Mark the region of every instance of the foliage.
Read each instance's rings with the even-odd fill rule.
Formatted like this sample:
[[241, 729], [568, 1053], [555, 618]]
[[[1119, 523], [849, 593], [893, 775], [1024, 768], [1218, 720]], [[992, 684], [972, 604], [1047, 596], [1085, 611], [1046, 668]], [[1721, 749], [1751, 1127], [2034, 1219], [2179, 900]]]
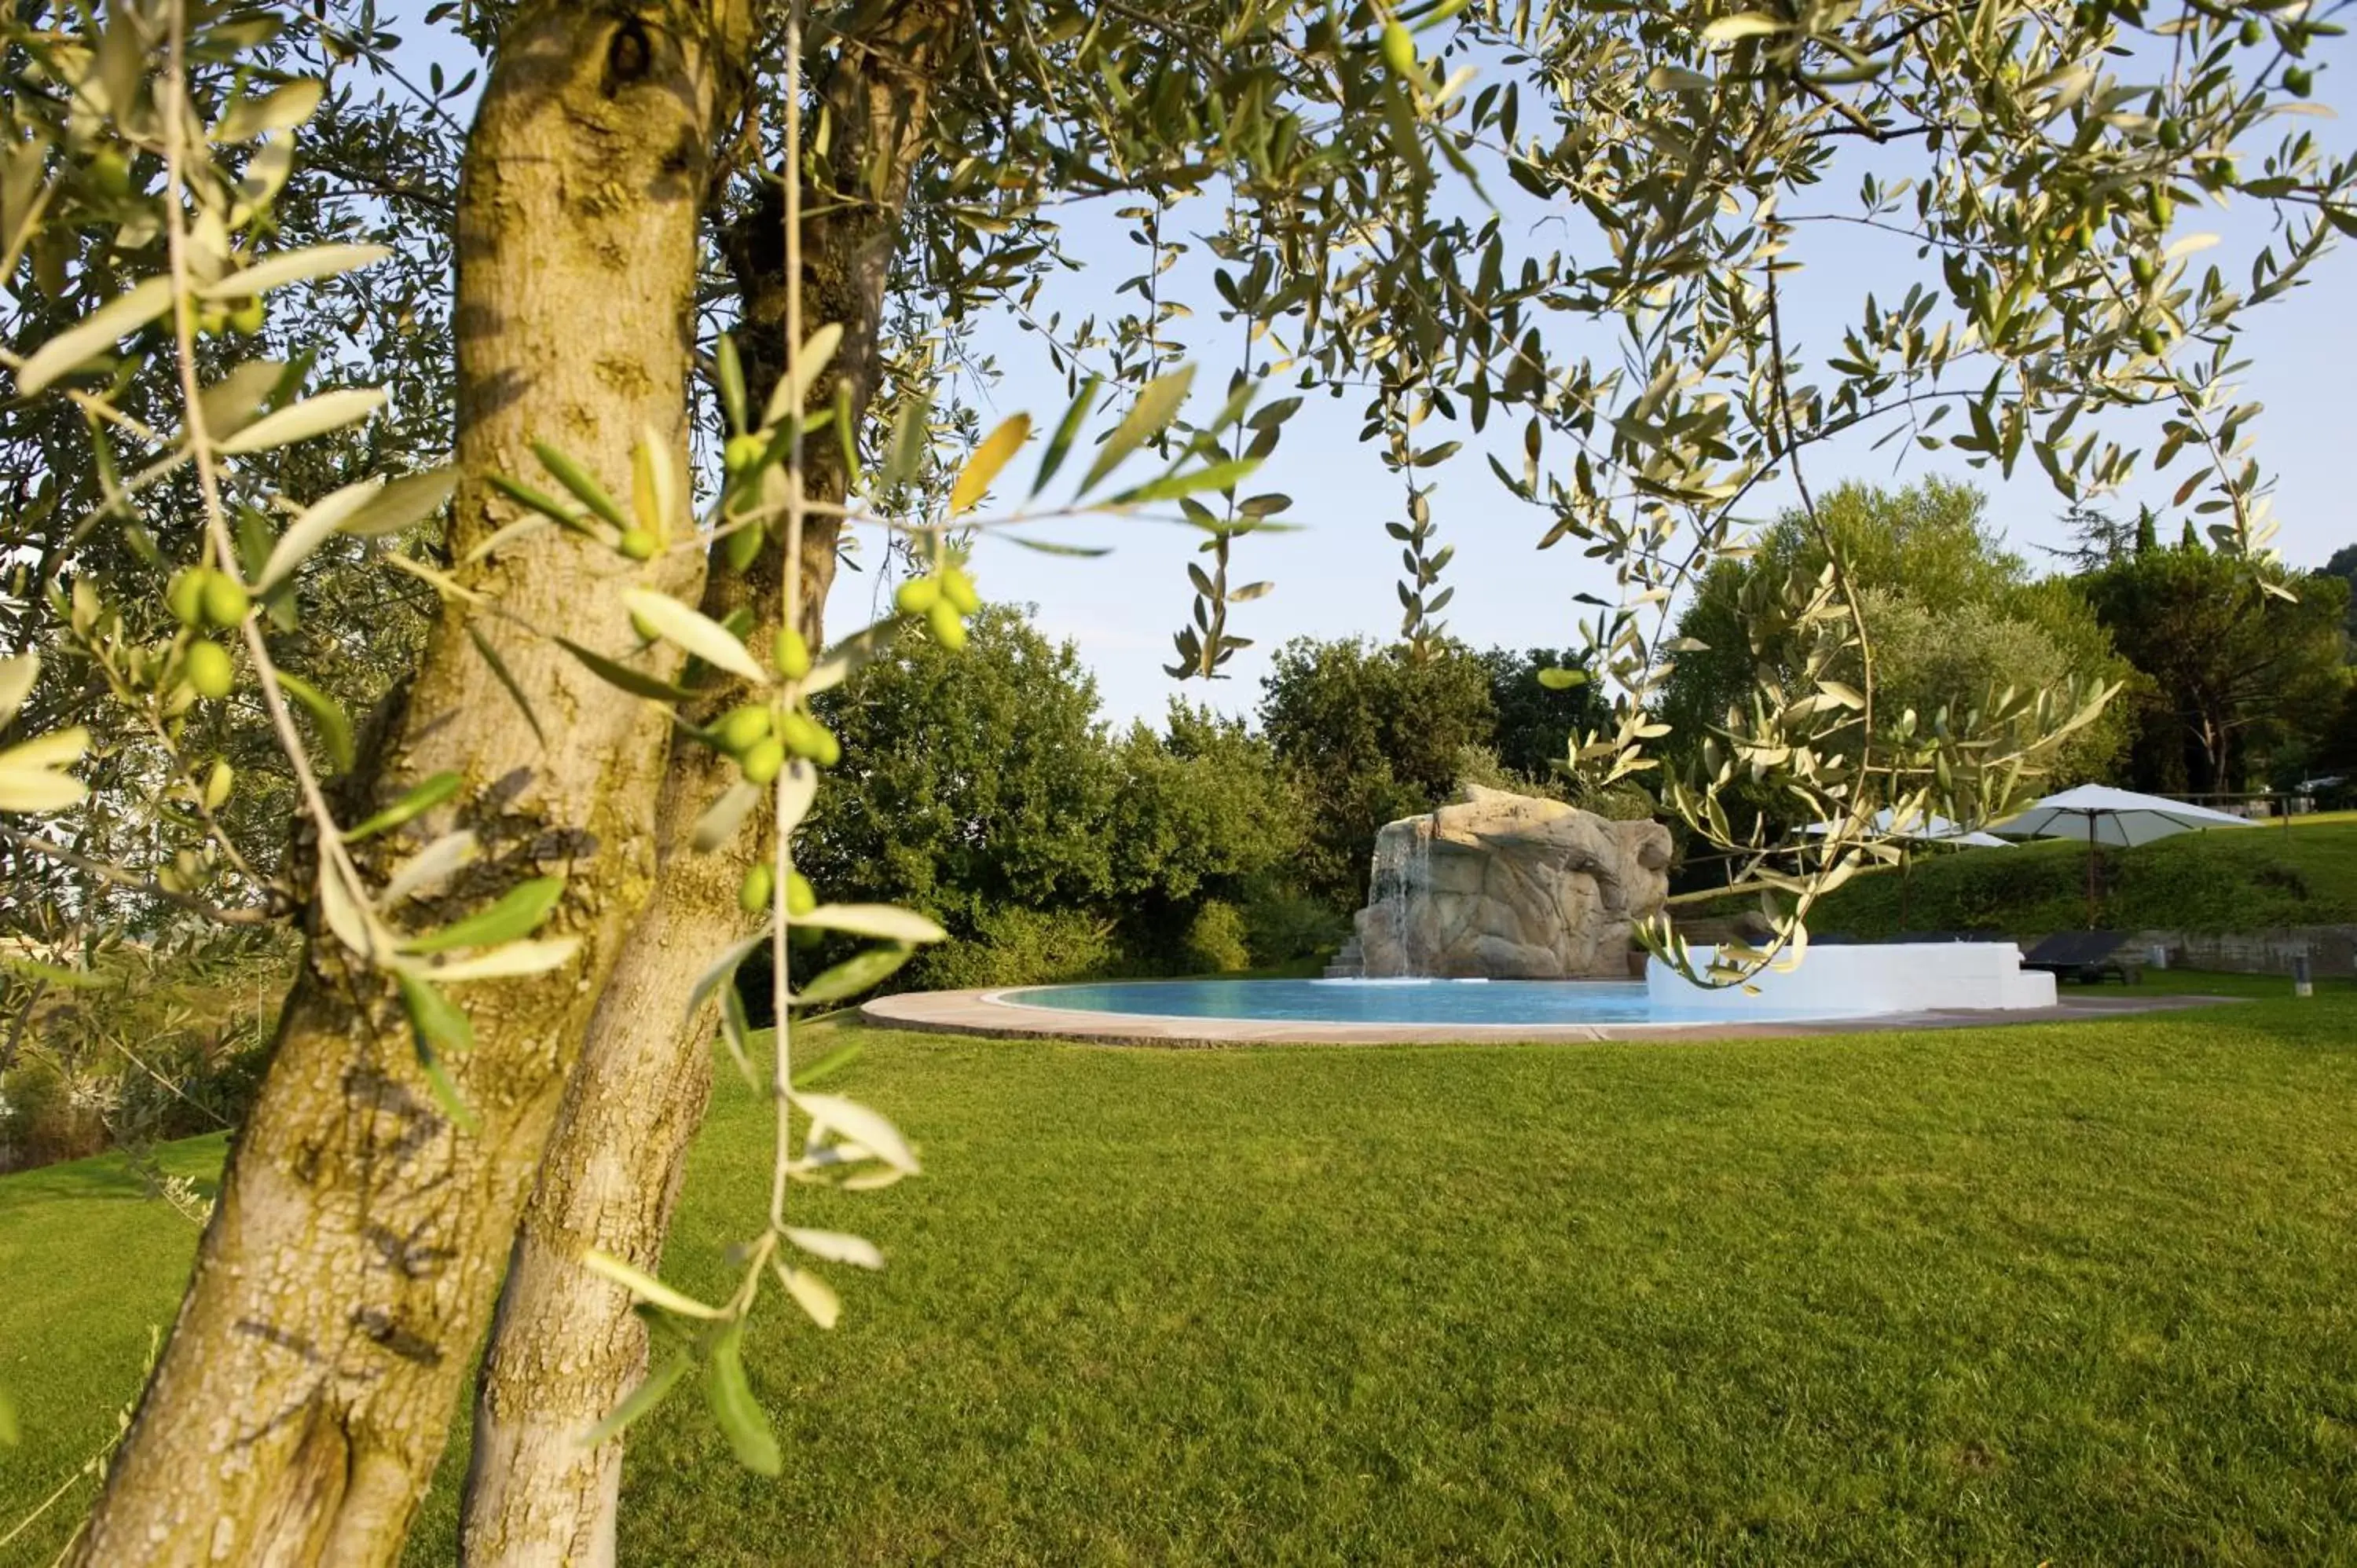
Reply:
[[2297, 576], [2277, 566], [2246, 563], [2209, 551], [2198, 542], [2147, 549], [2114, 561], [2081, 581], [2083, 592], [2121, 651], [2148, 680], [2136, 695], [2137, 734], [2131, 774], [2136, 788], [2163, 792], [2232, 791], [2243, 787], [2268, 751], [2321, 725], [2346, 685], [2344, 630], [2350, 588], [2345, 579], [2322, 574]]
[[2350, 586], [2351, 596], [2348, 614], [2344, 618], [2344, 634], [2353, 651], [2357, 651], [2357, 543], [2338, 548], [2319, 571], [2319, 575], [2340, 578]]
[[993, 605], [974, 620], [966, 649], [953, 658], [931, 642], [903, 641], [823, 698], [818, 711], [845, 744], [845, 759], [823, 784], [803, 840], [802, 866], [825, 897], [902, 902], [940, 918], [954, 940], [906, 973], [907, 983], [934, 986], [1031, 983], [1118, 969], [1157, 969], [1177, 961], [1197, 912], [1212, 900], [1242, 900], [1264, 886], [1289, 884], [1306, 829], [1298, 793], [1280, 774], [1269, 746], [1232, 721], [1174, 702], [1160, 732], [1138, 723], [1116, 739], [1100, 721], [1095, 687], [1071, 643], [1051, 644], [1015, 608]]
[[1273, 968], [1333, 953], [1351, 936], [1350, 921], [1332, 906], [1314, 896], [1282, 886], [1264, 886], [1249, 896], [1242, 907], [1248, 953], [1254, 967]]
[[[1531, 649], [1523, 651], [1493, 647], [1477, 655], [1488, 673], [1494, 724], [1491, 745], [1500, 765], [1511, 774], [1535, 780], [1552, 779], [1568, 764], [1576, 737], [1609, 721], [1609, 705], [1577, 650]], [[1548, 671], [1577, 672], [1580, 679], [1566, 684], [1541, 678]]]
[[1010, 905], [981, 909], [974, 918], [970, 933], [957, 935], [928, 950], [909, 966], [909, 982], [922, 989], [945, 990], [1056, 983], [1094, 978], [1121, 968], [1121, 952], [1114, 940], [1114, 921], [1092, 911], [1076, 908], [1039, 908]]
[[1071, 643], [1051, 644], [1015, 608], [993, 604], [974, 618], [964, 652], [954, 655], [928, 639], [907, 639], [818, 701], [818, 716], [841, 738], [845, 759], [822, 785], [798, 862], [823, 897], [843, 901], [892, 900], [925, 910], [955, 932], [973, 933], [986, 911], [1077, 906], [1098, 899], [1112, 880], [1114, 847], [1102, 829], [1113, 809], [1117, 783], [1098, 714], [1095, 686]]
[[[2108, 929], [2236, 932], [2289, 926], [2357, 923], [2357, 822], [2294, 818], [2288, 830], [2280, 823], [2175, 835], [2136, 847], [2096, 851], [2102, 923]], [[1902, 931], [1982, 929], [2021, 937], [2080, 928], [2086, 923], [2087, 846], [2080, 840], [2031, 841], [2010, 848], [1920, 853], [1913, 856], [1900, 919], [1901, 897], [1896, 870], [1856, 878], [1821, 902], [1813, 929], [1878, 939]]]
[[[853, 1335], [814, 1336], [774, 1317], [749, 1326], [751, 1367], [793, 1366], [792, 1399], [759, 1380], [801, 1463], [774, 1483], [737, 1476], [700, 1411], [661, 1411], [634, 1437], [619, 1523], [625, 1560], [766, 1563], [789, 1538], [833, 1562], [888, 1561], [920, 1535], [942, 1558], [1191, 1561], [1232, 1555], [1395, 1561], [1559, 1556], [1566, 1541], [1614, 1540], [1624, 1561], [2147, 1561], [2299, 1558], [2345, 1528], [2357, 1457], [2315, 1400], [2352, 1372], [2338, 1312], [2357, 1286], [2347, 1235], [2357, 996], [2341, 982], [2300, 1003], [2272, 979], [2262, 1001], [2106, 1023], [1727, 1043], [1160, 1052], [816, 1028], [810, 1048], [864, 1047], [840, 1080], [861, 1098], [923, 1122], [929, 1156], [963, 1177], [811, 1204], [813, 1225], [857, 1219], [894, 1251], [897, 1268]], [[106, 1161], [0, 1180], [0, 1377], [19, 1382], [28, 1444], [0, 1468], [0, 1517], [66, 1477], [137, 1380], [148, 1326], [170, 1314], [193, 1237]], [[693, 1160], [675, 1243], [685, 1288], [726, 1288], [718, 1254], [760, 1192], [767, 1107], [726, 1072]], [[410, 1559], [448, 1563], [463, 1423]], [[220, 1155], [210, 1139], [166, 1154], [198, 1176]], [[1955, 1380], [1942, 1369], [1997, 1363], [2007, 1377]], [[30, 1542], [42, 1562], [68, 1524]]]
[[1187, 972], [1217, 974], [1243, 971], [1253, 966], [1246, 920], [1235, 906], [1214, 898], [1200, 905], [1189, 923], [1181, 950]]
[[1133, 922], [1150, 926], [1209, 896], [1232, 898], [1267, 884], [1291, 885], [1298, 854], [1308, 832], [1308, 806], [1295, 782], [1280, 770], [1273, 746], [1240, 723], [1173, 701], [1159, 733], [1137, 723], [1112, 749], [1117, 785], [1104, 832], [1113, 860], [1107, 892]]
[[1454, 791], [1463, 748], [1490, 742], [1495, 725], [1489, 668], [1460, 643], [1437, 642], [1420, 659], [1407, 647], [1382, 648], [1356, 639], [1324, 642], [1301, 638], [1279, 649], [1264, 681], [1259, 721], [1280, 763], [1309, 805], [1310, 836], [1300, 864], [1299, 884], [1341, 909], [1362, 900], [1368, 849], [1383, 822], [1431, 810]]
[[[1837, 552], [1859, 609], [1873, 627], [1873, 680], [1886, 714], [1914, 714], [1922, 729], [1980, 733], [2017, 748], [2037, 740], [2035, 712], [1983, 716], [1999, 693], [2116, 682], [2129, 674], [2088, 609], [2063, 583], [2034, 580], [1988, 522], [1983, 493], [1966, 485], [1931, 479], [1896, 491], [1845, 483], [1820, 498], [1813, 513], [1788, 511], [1756, 541], [1749, 557], [1716, 563], [1678, 622], [1680, 650], [1663, 687], [1662, 722], [1671, 727], [1666, 754], [1686, 769], [1697, 768], [1712, 745], [1733, 747], [1762, 686], [1789, 693], [1805, 685], [1813, 660], [1824, 677], [1860, 690], [1867, 680], [1862, 646], [1824, 651], [1821, 628], [1787, 622], [1776, 607], [1781, 582], [1817, 579]], [[1811, 821], [1812, 800], [1780, 788], [1771, 772], [1729, 781], [1721, 801], [1744, 831], [1780, 840]], [[2125, 742], [2125, 723], [2107, 714], [2050, 747], [2044, 776], [2058, 785], [2103, 775]], [[1856, 760], [1867, 747], [1866, 732], [1854, 728], [1826, 738], [1826, 752]]]
[[90, 953], [0, 954], [0, 1172], [86, 1156], [109, 1148], [134, 1148], [238, 1124], [258, 1085], [292, 956], [278, 931], [199, 929], [150, 944], [111, 940]]
[[1455, 773], [1454, 793], [1475, 788], [1510, 791], [1558, 800], [1566, 799], [1569, 788], [1566, 780], [1543, 774], [1532, 777], [1509, 768], [1501, 760], [1497, 752], [1486, 745], [1469, 744], [1459, 749]]

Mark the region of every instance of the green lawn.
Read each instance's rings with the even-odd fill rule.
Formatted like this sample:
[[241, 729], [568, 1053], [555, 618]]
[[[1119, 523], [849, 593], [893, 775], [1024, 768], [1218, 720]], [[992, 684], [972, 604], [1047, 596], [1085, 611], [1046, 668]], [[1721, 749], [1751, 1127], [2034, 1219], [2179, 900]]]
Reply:
[[[2102, 924], [2108, 928], [2248, 931], [2272, 927], [2357, 922], [2357, 819], [2338, 813], [2246, 828], [2179, 834], [2130, 850], [2101, 850]], [[1892, 868], [1862, 875], [1822, 901], [1811, 918], [1812, 930], [1877, 938], [1909, 930], [1988, 929], [2019, 936], [2081, 928], [2087, 923], [2085, 843], [2068, 840], [2040, 840], [2007, 848], [1923, 852], [1912, 856], [1905, 919], [1900, 918], [1900, 877]]]
[[[696, 1398], [682, 1398], [640, 1430], [625, 1485], [623, 1561], [653, 1563], [991, 1562], [2357, 1563], [2357, 992], [2293, 1002], [2281, 981], [2236, 984], [2263, 1001], [2131, 1022], [1729, 1044], [1157, 1051], [860, 1033], [867, 1051], [835, 1084], [891, 1112], [923, 1147], [928, 1175], [885, 1194], [809, 1199], [805, 1220], [866, 1230], [892, 1257], [885, 1275], [845, 1279], [845, 1324], [826, 1336], [773, 1312], [754, 1331], [754, 1380], [790, 1451], [782, 1481], [737, 1472]], [[14, 1518], [107, 1432], [178, 1286], [194, 1234], [94, 1164], [0, 1179], [0, 1379], [23, 1404], [27, 1444], [0, 1460], [0, 1518]], [[762, 1208], [766, 1128], [758, 1103], [725, 1074], [666, 1273], [692, 1289], [720, 1290], [719, 1251]], [[453, 1501], [437, 1490], [414, 1562], [447, 1562]]]

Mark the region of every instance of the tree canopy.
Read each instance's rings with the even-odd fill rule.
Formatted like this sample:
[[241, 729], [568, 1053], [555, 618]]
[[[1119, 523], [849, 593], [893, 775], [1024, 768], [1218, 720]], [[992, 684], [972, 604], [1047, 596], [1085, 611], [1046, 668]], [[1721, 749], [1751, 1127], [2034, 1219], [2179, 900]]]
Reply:
[[[1914, 714], [1920, 725], [1966, 727], [1966, 717], [2008, 688], [2035, 691], [2077, 682], [2115, 684], [2130, 674], [2089, 607], [2065, 582], [2033, 580], [2024, 558], [2007, 549], [1988, 517], [1984, 494], [1970, 486], [1932, 479], [1896, 491], [1847, 482], [1821, 497], [1813, 516], [1790, 511], [1761, 533], [1749, 556], [1715, 564], [1678, 622], [1680, 647], [1663, 690], [1661, 715], [1674, 753], [1692, 765], [1711, 740], [1732, 744], [1764, 679], [1787, 693], [1805, 686], [1811, 660], [1853, 688], [1866, 681], [1862, 650], [1846, 648], [1825, 657], [1820, 628], [1781, 617], [1778, 584], [1819, 578], [1838, 551], [1871, 626], [1875, 681], [1889, 714]], [[2058, 783], [2104, 776], [2125, 745], [2127, 721], [2114, 710], [2068, 737], [2046, 766]], [[1753, 813], [1782, 832], [1813, 821], [1808, 805], [1765, 787], [1748, 801]], [[1837, 743], [1856, 750], [1865, 736], [1852, 731]]]

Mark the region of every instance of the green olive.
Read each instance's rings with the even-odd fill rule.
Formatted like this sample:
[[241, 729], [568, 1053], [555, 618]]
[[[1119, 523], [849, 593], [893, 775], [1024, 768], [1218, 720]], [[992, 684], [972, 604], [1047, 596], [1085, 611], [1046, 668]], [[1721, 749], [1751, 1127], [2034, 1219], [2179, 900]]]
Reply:
[[632, 528], [623, 532], [618, 544], [620, 553], [630, 559], [642, 562], [651, 559], [659, 548], [659, 542], [652, 532], [643, 528]]
[[963, 620], [948, 602], [937, 600], [927, 614], [928, 627], [934, 640], [946, 650], [954, 653], [962, 650], [967, 642], [967, 631]]
[[821, 768], [832, 768], [841, 760], [842, 749], [840, 742], [831, 730], [819, 726], [817, 730], [817, 745], [812, 759]]
[[913, 578], [902, 583], [896, 591], [895, 603], [899, 612], [911, 617], [927, 615], [940, 600], [942, 590], [938, 580], [929, 576]]
[[787, 884], [787, 908], [790, 917], [805, 916], [818, 907], [818, 901], [813, 886], [800, 871], [789, 871]]
[[230, 654], [218, 644], [203, 639], [191, 644], [185, 656], [184, 673], [188, 683], [201, 697], [215, 700], [227, 696], [234, 683], [234, 668]]
[[780, 714], [778, 725], [779, 739], [794, 756], [813, 759], [823, 747], [819, 737], [825, 733], [823, 726], [806, 714], [796, 709]]
[[764, 787], [774, 781], [783, 766], [785, 758], [785, 749], [777, 738], [771, 737], [760, 740], [746, 752], [739, 762], [744, 779], [757, 786]]
[[2263, 40], [2264, 29], [2262, 25], [2256, 18], [2246, 18], [2242, 24], [2238, 31], [2238, 38], [2241, 45], [2245, 48], [2256, 47]]
[[2167, 338], [2158, 328], [2147, 327], [2141, 329], [2138, 334], [2138, 341], [2146, 353], [2157, 358], [2164, 354], [2167, 348]]
[[203, 568], [188, 568], [175, 574], [167, 585], [166, 597], [167, 607], [176, 618], [185, 626], [195, 627], [201, 623], [203, 617], [203, 600], [206, 573]]
[[769, 908], [774, 885], [772, 867], [767, 862], [759, 862], [748, 867], [739, 889], [740, 907], [748, 915], [759, 914]]
[[244, 587], [228, 574], [218, 571], [207, 571], [204, 575], [201, 592], [201, 603], [204, 618], [215, 626], [226, 628], [241, 625], [252, 607], [251, 597]]
[[2158, 264], [2150, 256], [2138, 254], [2130, 258], [2129, 265], [2132, 275], [2139, 285], [2149, 287], [2158, 278]]
[[759, 464], [768, 450], [768, 445], [759, 436], [749, 433], [741, 433], [728, 438], [724, 452], [726, 465], [732, 473], [748, 469]]
[[2287, 67], [2283, 73], [2282, 81], [2285, 90], [2295, 96], [2304, 98], [2309, 95], [2313, 83], [2312, 71], [2308, 68], [2303, 66]]
[[91, 188], [102, 197], [113, 199], [126, 199], [132, 193], [129, 165], [122, 154], [112, 148], [104, 148], [94, 155], [88, 166]]
[[787, 680], [800, 680], [808, 674], [813, 665], [812, 654], [806, 639], [797, 628], [786, 626], [777, 632], [774, 646], [775, 663], [780, 675]]
[[261, 332], [266, 321], [266, 307], [263, 299], [259, 295], [248, 297], [231, 309], [227, 318], [229, 327], [237, 333], [251, 336]]
[[941, 595], [961, 616], [972, 616], [981, 608], [981, 601], [972, 578], [963, 570], [954, 566], [944, 567], [941, 576]]
[[773, 719], [770, 710], [762, 704], [747, 704], [726, 713], [715, 728], [720, 748], [731, 756], [743, 756], [771, 734]]

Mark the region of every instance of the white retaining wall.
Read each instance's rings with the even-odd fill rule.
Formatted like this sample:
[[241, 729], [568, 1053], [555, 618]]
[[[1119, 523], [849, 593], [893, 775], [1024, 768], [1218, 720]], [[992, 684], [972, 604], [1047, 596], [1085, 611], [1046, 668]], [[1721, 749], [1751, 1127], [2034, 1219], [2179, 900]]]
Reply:
[[[1646, 983], [1652, 998], [1668, 1005], [1738, 1014], [1764, 1007], [1835, 1017], [1882, 1013], [1957, 1009], [2008, 1010], [2052, 1007], [2058, 1001], [2053, 975], [2021, 970], [2019, 947], [2010, 942], [1936, 943], [1812, 946], [1797, 967], [1786, 972], [1773, 966], [1755, 976], [1756, 997], [1738, 987], [1698, 988], [1656, 961], [1647, 963]], [[1698, 967], [1708, 963], [1716, 950], [1700, 946], [1691, 950]]]

